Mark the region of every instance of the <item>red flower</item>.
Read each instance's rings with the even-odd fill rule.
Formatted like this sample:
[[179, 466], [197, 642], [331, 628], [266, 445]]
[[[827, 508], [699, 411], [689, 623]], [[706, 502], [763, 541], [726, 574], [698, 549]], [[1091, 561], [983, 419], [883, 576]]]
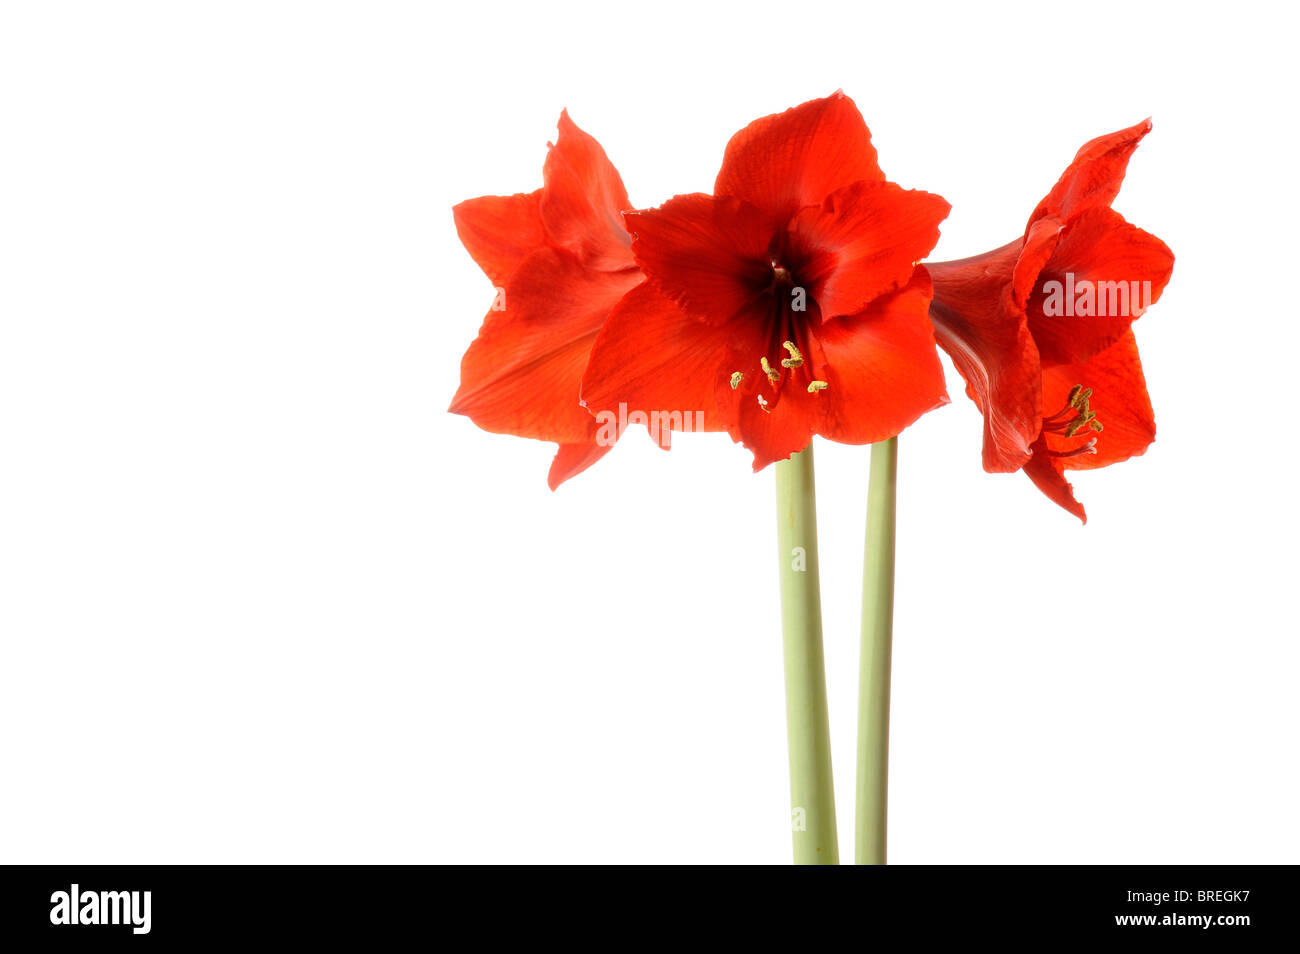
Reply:
[[601, 330], [582, 384], [582, 399], [593, 413], [613, 412], [620, 404], [644, 414], [681, 415], [707, 430], [726, 430], [753, 452], [755, 470], [804, 449], [814, 432], [845, 443], [870, 443], [890, 437], [948, 398], [927, 312], [931, 291], [928, 275], [914, 266], [933, 246], [949, 206], [942, 198], [885, 182], [864, 121], [850, 98], [839, 93], [751, 123], [729, 141], [713, 195], [680, 195], [659, 208], [625, 216], [635, 239], [631, 249], [648, 280], [620, 301]]
[[1086, 516], [1064, 476], [1064, 470], [1097, 468], [1142, 454], [1155, 437], [1154, 420], [1131, 324], [1162, 292], [1172, 273], [1173, 255], [1161, 240], [1129, 224], [1110, 207], [1119, 190], [1131, 154], [1151, 127], [1150, 120], [1085, 144], [1053, 189], [1033, 211], [1023, 236], [999, 249], [962, 261], [927, 264], [935, 286], [931, 314], [939, 344], [948, 352], [985, 418], [983, 464], [990, 473], [1023, 470], [1051, 499], [1086, 522]]
[[492, 308], [461, 363], [461, 383], [449, 410], [468, 416], [484, 430], [556, 442], [560, 445], [548, 475], [551, 489], [600, 460], [613, 443], [597, 441], [597, 423], [579, 403], [579, 385], [595, 336], [615, 303], [643, 279], [629, 249], [630, 237], [623, 226], [622, 212], [631, 208], [621, 178], [597, 141], [578, 128], [565, 112], [560, 116], [557, 143], [550, 148], [544, 167], [544, 187], [531, 193], [471, 199], [454, 207], [457, 232], [469, 252], [498, 289]]

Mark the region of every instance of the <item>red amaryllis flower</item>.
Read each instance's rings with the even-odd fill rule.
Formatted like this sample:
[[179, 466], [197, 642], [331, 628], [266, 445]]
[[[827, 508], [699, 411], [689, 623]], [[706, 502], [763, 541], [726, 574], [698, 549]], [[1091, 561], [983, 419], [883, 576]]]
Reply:
[[965, 260], [927, 265], [935, 285], [931, 314], [939, 343], [952, 357], [985, 421], [983, 461], [988, 472], [1024, 471], [1051, 499], [1086, 522], [1086, 514], [1063, 475], [1065, 470], [1098, 468], [1143, 453], [1156, 436], [1153, 414], [1130, 324], [1160, 296], [1172, 273], [1173, 255], [1161, 240], [1129, 224], [1110, 207], [1120, 188], [1130, 155], [1151, 127], [1149, 120], [1084, 145], [1053, 189], [1035, 208], [1022, 237], [999, 249]]
[[904, 189], [884, 179], [866, 125], [851, 99], [840, 93], [752, 122], [729, 141], [713, 193], [677, 196], [662, 207], [626, 215], [634, 256], [648, 279], [619, 302], [600, 333], [582, 384], [583, 402], [595, 413], [614, 413], [619, 404], [676, 428], [679, 418], [708, 430], [726, 430], [753, 452], [755, 470], [804, 449], [814, 433], [847, 443], [870, 443], [890, 437], [948, 398], [927, 312], [931, 289], [927, 274], [914, 266], [933, 246], [949, 206], [940, 196]]
[[631, 207], [620, 176], [597, 141], [577, 127], [565, 112], [560, 116], [558, 137], [544, 164], [544, 187], [531, 193], [470, 199], [453, 208], [458, 233], [467, 250], [497, 287], [493, 306], [461, 363], [461, 383], [449, 410], [464, 414], [485, 430], [559, 443], [549, 475], [551, 489], [598, 461], [612, 447], [612, 440], [598, 440], [596, 420], [579, 404], [579, 385], [595, 336], [615, 303], [641, 280], [621, 214]]

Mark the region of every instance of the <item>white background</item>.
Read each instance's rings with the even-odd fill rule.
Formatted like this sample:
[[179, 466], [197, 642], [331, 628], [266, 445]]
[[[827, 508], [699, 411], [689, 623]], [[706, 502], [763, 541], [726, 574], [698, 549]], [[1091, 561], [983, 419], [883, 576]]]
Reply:
[[[891, 777], [892, 862], [1291, 862], [1300, 861], [1296, 577], [1295, 59], [1284, 5], [762, 4], [6, 4], [0, 23], [0, 854], [2, 862], [441, 861], [787, 862], [790, 849], [772, 480], [723, 435], [685, 435], [668, 455], [634, 432], [597, 467], [551, 494], [544, 481], [553, 446], [485, 433], [445, 411], [492, 289], [457, 242], [449, 207], [467, 197], [535, 189], [561, 107], [603, 143], [639, 206], [711, 186], [727, 137], [750, 120], [843, 87], [862, 108], [889, 178], [953, 202], [936, 257], [963, 257], [1011, 240], [1083, 141], [1153, 115], [1116, 209], [1172, 246], [1178, 261], [1166, 296], [1137, 326], [1160, 433], [1146, 457], [1074, 480], [1091, 520], [1085, 529], [1019, 475], [987, 476], [980, 467], [980, 418], [950, 374], [953, 402], [903, 435]], [[844, 854], [851, 856], [857, 626], [867, 450], [818, 444], [826, 649]]]

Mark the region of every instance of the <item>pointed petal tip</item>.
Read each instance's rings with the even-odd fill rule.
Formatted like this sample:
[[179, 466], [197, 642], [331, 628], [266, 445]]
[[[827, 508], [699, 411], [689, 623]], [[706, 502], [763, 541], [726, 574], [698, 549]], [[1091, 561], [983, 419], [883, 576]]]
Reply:
[[1124, 127], [1109, 135], [1098, 136], [1094, 142], [1103, 140], [1112, 139], [1124, 142], [1137, 142], [1147, 135], [1153, 128], [1152, 118], [1149, 116], [1130, 126]]
[[1131, 137], [1132, 141], [1137, 142], [1144, 138], [1153, 128], [1152, 118], [1148, 117], [1128, 128], [1125, 132]]
[[1081, 526], [1086, 526], [1087, 522], [1087, 515], [1084, 506], [1075, 499], [1071, 499], [1070, 506], [1066, 506], [1066, 504], [1058, 502], [1066, 511], [1080, 520]]
[[592, 466], [607, 454], [612, 448], [614, 444], [604, 444], [594, 441], [585, 441], [576, 443], [559, 444], [548, 473], [548, 485], [553, 492], [564, 482], [580, 474]]
[[1067, 493], [1066, 498], [1062, 499], [1056, 498], [1051, 498], [1054, 502], [1068, 513], [1078, 518], [1083, 526], [1087, 524], [1087, 515], [1084, 506], [1073, 495], [1073, 487], [1067, 482], [1065, 485], [1067, 489]]

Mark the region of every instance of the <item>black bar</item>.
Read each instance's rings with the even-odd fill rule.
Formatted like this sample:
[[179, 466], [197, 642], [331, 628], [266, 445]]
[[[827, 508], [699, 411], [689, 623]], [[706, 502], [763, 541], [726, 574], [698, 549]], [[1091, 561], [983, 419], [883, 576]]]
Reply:
[[[7, 867], [7, 890], [0, 892], [0, 941], [10, 950], [47, 949], [52, 945], [96, 949], [213, 941], [285, 940], [380, 945], [455, 942], [465, 931], [471, 944], [531, 935], [537, 945], [586, 940], [608, 945], [655, 940], [680, 944], [706, 925], [705, 936], [723, 939], [794, 931], [808, 916], [831, 917], [850, 932], [850, 949], [877, 939], [1134, 939], [1222, 945], [1293, 939], [1297, 931], [1294, 867], [895, 867], [862, 869], [843, 882], [803, 879], [814, 874], [764, 875], [762, 886], [751, 890], [743, 873], [703, 875], [697, 884], [692, 871], [609, 871], [590, 881], [581, 867], [544, 875], [532, 870], [490, 872], [440, 867], [226, 866], [88, 867]], [[116, 924], [69, 923], [73, 884], [81, 907], [78, 920], [115, 920]], [[38, 947], [12, 947], [15, 938]]]

